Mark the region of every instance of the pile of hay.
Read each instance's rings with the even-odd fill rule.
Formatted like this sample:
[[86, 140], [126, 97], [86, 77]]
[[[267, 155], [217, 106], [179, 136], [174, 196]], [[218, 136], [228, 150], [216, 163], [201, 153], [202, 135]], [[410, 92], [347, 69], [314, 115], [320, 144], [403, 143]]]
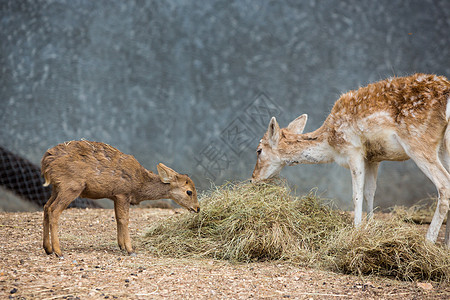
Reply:
[[371, 219], [357, 228], [349, 227], [336, 233], [329, 241], [327, 250], [323, 249], [333, 269], [345, 273], [360, 275], [367, 275], [371, 274], [392, 277], [403, 280], [428, 280], [450, 282], [450, 250], [437, 246], [425, 240], [424, 234], [412, 225], [406, 223], [400, 219], [381, 220]]
[[430, 280], [450, 282], [450, 251], [425, 241], [423, 233], [419, 232], [414, 226], [397, 219], [386, 221], [370, 220], [355, 229], [348, 214], [333, 209], [321, 202], [313, 193], [299, 198], [292, 195], [290, 189], [285, 185], [280, 186], [268, 184], [254, 185], [248, 183], [230, 184], [219, 187], [200, 197], [201, 212], [197, 214], [183, 213], [163, 220], [149, 229], [144, 238], [144, 244], [154, 254], [175, 257], [205, 257], [243, 262], [263, 260], [286, 260], [357, 275], [366, 274], [389, 276], [405, 280]]
[[[408, 208], [401, 206], [394, 206], [392, 209], [392, 214], [406, 222], [418, 224], [430, 224], [436, 209], [437, 203], [437, 199], [429, 198], [431, 199], [424, 199], [420, 201], [416, 204]], [[442, 221], [445, 225], [446, 220]]]
[[312, 194], [299, 198], [293, 196], [286, 185], [279, 186], [266, 184], [260, 185], [253, 185], [249, 183], [237, 184], [228, 183], [202, 196], [200, 200], [201, 206], [201, 211], [198, 215], [188, 214], [176, 215], [157, 224], [150, 228], [145, 237], [145, 243], [152, 252], [159, 255], [169, 255], [173, 257], [185, 257], [189, 256], [206, 257], [244, 262], [259, 260], [288, 260], [309, 262], [317, 259], [318, 249], [325, 244], [330, 232], [334, 232], [343, 228], [351, 222], [347, 215], [338, 212], [323, 204]]

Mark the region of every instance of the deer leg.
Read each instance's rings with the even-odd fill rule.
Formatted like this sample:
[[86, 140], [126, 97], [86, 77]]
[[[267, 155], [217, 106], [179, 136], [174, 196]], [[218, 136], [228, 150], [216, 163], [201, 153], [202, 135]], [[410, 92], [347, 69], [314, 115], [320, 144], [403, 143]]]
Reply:
[[129, 209], [130, 203], [128, 198], [123, 196], [117, 196], [114, 202], [115, 213], [117, 225], [117, 235], [119, 248], [122, 250], [126, 250], [129, 254], [135, 253], [134, 252], [131, 245], [131, 240], [130, 238], [128, 224], [129, 226]]
[[57, 192], [55, 191], [56, 187], [52, 187], [52, 193], [49, 199], [44, 206], [43, 227], [43, 247], [46, 253], [48, 254], [52, 254], [53, 250], [50, 239], [50, 233], [49, 212], [49, 208], [56, 198], [56, 196]]
[[[444, 138], [442, 143], [440, 146], [439, 157], [442, 163], [448, 172], [450, 173], [450, 127], [448, 124], [447, 127], [445, 131]], [[447, 213], [447, 220], [446, 225], [445, 238], [444, 243], [449, 250], [450, 248], [450, 209]]]
[[374, 163], [368, 162], [366, 160], [365, 165], [366, 171], [364, 185], [364, 198], [367, 204], [367, 207], [368, 217], [372, 217], [373, 216], [374, 202], [374, 197], [376, 189], [376, 185], [377, 175], [379, 164], [378, 162]]
[[450, 209], [447, 213], [447, 220], [446, 225], [445, 238], [444, 243], [449, 250], [450, 248]]
[[[436, 242], [439, 231], [445, 217], [445, 215], [449, 215], [449, 198], [450, 194], [448, 189], [446, 187], [445, 191], [441, 190], [439, 193], [438, 203], [433, 217], [428, 230], [426, 237], [430, 242]], [[447, 221], [445, 237], [445, 245], [449, 246], [448, 236], [450, 231], [448, 226], [449, 222]]]
[[[439, 231], [445, 217], [449, 211], [450, 187], [450, 174], [444, 167], [438, 157], [438, 150], [433, 157], [427, 157], [418, 151], [414, 153], [414, 149], [411, 149], [411, 153], [408, 153], [425, 175], [431, 180], [438, 190], [438, 201], [436, 209], [430, 225], [426, 235], [426, 239], [432, 242], [436, 242]], [[447, 228], [446, 232], [446, 236], [450, 229]]]
[[61, 214], [73, 200], [79, 196], [84, 188], [77, 188], [73, 187], [65, 189], [62, 187], [60, 187], [58, 195], [48, 208], [48, 215], [50, 232], [52, 247], [54, 252], [58, 257], [63, 258], [58, 235], [58, 221]]
[[349, 167], [351, 172], [352, 182], [353, 197], [352, 197], [354, 205], [354, 223], [356, 227], [361, 223], [362, 219], [363, 194], [365, 178], [365, 167], [364, 158], [358, 155], [350, 156], [349, 163]]
[[[446, 146], [442, 146], [444, 147], [441, 147], [440, 158], [442, 163], [448, 172], [450, 172], [450, 156], [448, 150], [450, 149]], [[447, 215], [446, 230], [445, 235], [445, 239], [444, 243], [446, 247], [450, 249], [450, 209]]]
[[[424, 172], [432, 181], [435, 185], [438, 191], [438, 201], [437, 206], [428, 230], [426, 236], [427, 240], [432, 242], [436, 242], [439, 231], [445, 217], [449, 213], [450, 183], [450, 175], [440, 163], [433, 165], [426, 165], [429, 163], [420, 162], [420, 165], [424, 165], [426, 166], [421, 168]], [[448, 233], [448, 227], [447, 230]]]

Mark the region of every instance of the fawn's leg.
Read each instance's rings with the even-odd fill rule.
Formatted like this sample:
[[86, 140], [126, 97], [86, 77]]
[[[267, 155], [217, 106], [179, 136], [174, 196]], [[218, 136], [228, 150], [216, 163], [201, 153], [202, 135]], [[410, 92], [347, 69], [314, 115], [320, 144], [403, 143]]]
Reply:
[[54, 253], [59, 257], [63, 257], [61, 252], [59, 239], [58, 234], [58, 221], [61, 214], [64, 209], [75, 199], [80, 195], [83, 189], [80, 184], [78, 188], [76, 188], [74, 183], [70, 188], [59, 187], [59, 192], [53, 203], [51, 203], [48, 209], [48, 212], [50, 228], [51, 241]]
[[44, 206], [43, 227], [43, 247], [46, 253], [48, 254], [52, 254], [53, 250], [50, 239], [50, 233], [49, 212], [49, 208], [56, 198], [57, 193], [56, 191], [57, 187], [52, 187], [52, 193], [49, 199]]
[[132, 248], [128, 225], [129, 225], [129, 210], [130, 202], [127, 196], [118, 195], [120, 196], [116, 196], [114, 203], [115, 213], [117, 225], [117, 236], [119, 248], [122, 250], [126, 250], [130, 254], [134, 253]]

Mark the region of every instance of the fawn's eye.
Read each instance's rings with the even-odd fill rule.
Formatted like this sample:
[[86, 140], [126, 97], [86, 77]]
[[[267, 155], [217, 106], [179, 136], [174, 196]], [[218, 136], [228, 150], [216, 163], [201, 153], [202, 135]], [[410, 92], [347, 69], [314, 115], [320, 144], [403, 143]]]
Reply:
[[187, 192], [186, 190], [187, 195], [191, 196], [192, 195], [192, 191], [188, 190]]
[[257, 151], [257, 155], [260, 155], [262, 153], [262, 149], [257, 149], [256, 153]]

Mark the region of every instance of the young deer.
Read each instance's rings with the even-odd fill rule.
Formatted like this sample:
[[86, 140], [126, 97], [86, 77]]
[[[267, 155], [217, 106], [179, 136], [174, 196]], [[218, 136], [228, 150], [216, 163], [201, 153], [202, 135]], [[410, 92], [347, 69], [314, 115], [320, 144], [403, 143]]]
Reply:
[[432, 75], [417, 74], [408, 77], [390, 78], [344, 94], [337, 101], [321, 127], [311, 133], [303, 133], [308, 115], [302, 115], [290, 123], [287, 128], [281, 129], [273, 116], [266, 132], [257, 149], [257, 160], [251, 181], [257, 182], [277, 175], [283, 167], [299, 164], [316, 164], [333, 162], [350, 169], [352, 178], [353, 200], [355, 211], [354, 224], [360, 224], [362, 217], [362, 200], [367, 201], [369, 214], [373, 212], [373, 200], [376, 187], [377, 170], [380, 162], [385, 160], [394, 161], [402, 161], [411, 158], [437, 188], [439, 195], [438, 204], [426, 236], [429, 241], [435, 242], [446, 214], [448, 214], [445, 238], [445, 244], [450, 248], [450, 214], [449, 209], [450, 187], [450, 155], [450, 128], [448, 124], [450, 116], [450, 83], [445, 77]]
[[43, 235], [43, 246], [47, 254], [55, 253], [58, 257], [62, 257], [58, 235], [58, 220], [61, 213], [73, 200], [79, 196], [92, 199], [107, 198], [113, 200], [117, 225], [117, 238], [120, 249], [126, 250], [129, 254], [133, 254], [128, 227], [129, 219], [129, 206], [145, 200], [172, 199], [177, 203], [190, 211], [199, 212], [200, 208], [197, 199], [197, 195], [194, 183], [187, 175], [180, 174], [160, 163], [157, 167], [158, 175], [143, 168], [133, 156], [127, 155], [104, 143], [85, 141], [72, 141], [60, 144], [48, 150], [44, 155], [41, 162], [41, 168], [45, 181], [45, 186], [52, 184], [52, 193], [50, 198], [44, 206]]

